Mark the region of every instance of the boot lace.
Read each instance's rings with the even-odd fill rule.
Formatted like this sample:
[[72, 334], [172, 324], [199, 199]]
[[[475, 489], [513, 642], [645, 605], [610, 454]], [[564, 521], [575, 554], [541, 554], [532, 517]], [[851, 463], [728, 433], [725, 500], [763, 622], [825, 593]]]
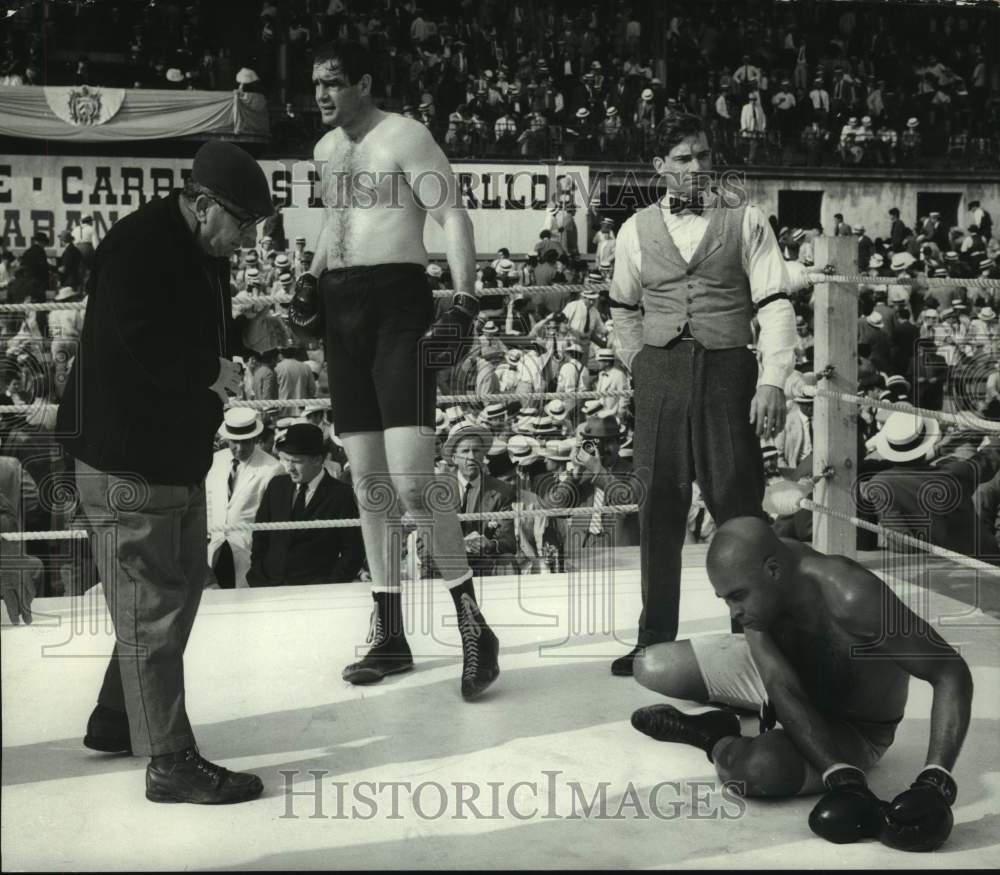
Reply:
[[472, 680], [477, 675], [479, 664], [479, 652], [478, 641], [482, 631], [481, 625], [477, 617], [478, 609], [474, 600], [466, 594], [461, 597], [462, 612], [459, 618], [459, 627], [463, 645], [464, 664], [463, 678]]

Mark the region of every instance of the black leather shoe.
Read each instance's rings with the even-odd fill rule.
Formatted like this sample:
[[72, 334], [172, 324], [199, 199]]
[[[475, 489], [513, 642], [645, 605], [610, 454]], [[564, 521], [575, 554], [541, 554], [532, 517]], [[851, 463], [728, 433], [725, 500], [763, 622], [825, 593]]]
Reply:
[[88, 719], [86, 733], [83, 742], [87, 748], [97, 751], [111, 753], [125, 753], [132, 755], [128, 718], [126, 714], [98, 704]]
[[153, 757], [147, 767], [146, 778], [146, 798], [155, 802], [210, 804], [230, 804], [251, 800], [259, 796], [263, 789], [263, 783], [258, 776], [248, 773], [235, 773], [202, 758], [195, 747], [174, 754]]
[[463, 670], [461, 684], [461, 692], [464, 699], [470, 701], [480, 696], [499, 676], [498, 656], [499, 644], [497, 637], [488, 626], [474, 600], [467, 595], [462, 595], [458, 621], [458, 625], [462, 640], [463, 654]]
[[632, 714], [631, 721], [634, 728], [659, 741], [689, 744], [703, 750], [711, 762], [714, 746], [720, 739], [731, 736], [740, 736], [741, 728], [738, 716], [732, 712], [716, 710], [696, 715], [687, 715], [667, 703], [638, 709]]
[[633, 676], [633, 663], [635, 658], [640, 655], [643, 649], [640, 645], [636, 645], [629, 653], [614, 660], [611, 667], [612, 674], [616, 676]]

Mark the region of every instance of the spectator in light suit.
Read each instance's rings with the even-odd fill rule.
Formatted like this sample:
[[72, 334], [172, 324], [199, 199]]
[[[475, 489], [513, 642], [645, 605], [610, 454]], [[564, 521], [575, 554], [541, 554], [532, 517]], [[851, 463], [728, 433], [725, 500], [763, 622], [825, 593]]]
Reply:
[[253, 523], [265, 489], [271, 478], [282, 470], [280, 463], [258, 446], [257, 440], [263, 431], [262, 421], [253, 409], [234, 407], [226, 411], [219, 433], [228, 443], [228, 448], [217, 451], [206, 479], [207, 516], [209, 529], [208, 562], [220, 587], [227, 589], [248, 587], [247, 576], [251, 560], [251, 533], [243, 531], [221, 531], [222, 527], [231, 523]]
[[[351, 487], [333, 478], [324, 468], [323, 432], [311, 423], [291, 424], [276, 445], [280, 460], [287, 472], [273, 476], [265, 489], [255, 522], [271, 522], [328, 519], [357, 519], [358, 510]], [[247, 577], [250, 586], [296, 585], [346, 582], [356, 579], [365, 557], [360, 527], [282, 531], [257, 531], [253, 533], [250, 570]]]

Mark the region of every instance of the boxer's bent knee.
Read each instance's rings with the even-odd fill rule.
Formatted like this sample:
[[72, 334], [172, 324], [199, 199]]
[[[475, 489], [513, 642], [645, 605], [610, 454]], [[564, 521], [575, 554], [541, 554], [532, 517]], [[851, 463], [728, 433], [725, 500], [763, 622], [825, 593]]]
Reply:
[[803, 787], [807, 769], [806, 761], [787, 735], [780, 729], [751, 738], [740, 738], [733, 741], [718, 755], [716, 763], [719, 775], [723, 780], [736, 782], [741, 788], [742, 795], [757, 797], [788, 797], [797, 795]]
[[688, 640], [654, 644], [647, 647], [633, 661], [633, 676], [640, 685], [667, 696], [695, 701], [707, 701], [708, 693], [700, 673], [694, 651]]

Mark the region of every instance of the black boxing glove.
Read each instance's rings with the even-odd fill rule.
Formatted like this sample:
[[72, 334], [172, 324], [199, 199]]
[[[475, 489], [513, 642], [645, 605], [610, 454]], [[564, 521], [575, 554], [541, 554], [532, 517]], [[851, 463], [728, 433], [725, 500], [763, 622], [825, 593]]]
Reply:
[[828, 791], [815, 806], [809, 816], [809, 828], [817, 835], [833, 843], [852, 843], [867, 838], [879, 838], [883, 828], [883, 813], [887, 805], [868, 788], [865, 775], [861, 769], [845, 764], [836, 764], [824, 774], [824, 783]]
[[480, 300], [474, 295], [463, 293], [456, 293], [453, 298], [452, 304], [427, 331], [422, 338], [420, 346], [421, 362], [423, 366], [433, 370], [447, 369], [456, 366], [468, 352], [475, 340], [474, 325], [480, 310]]
[[288, 306], [288, 323], [291, 330], [299, 339], [307, 341], [319, 338], [323, 332], [323, 324], [320, 318], [319, 305], [320, 301], [318, 289], [318, 279], [312, 274], [307, 272], [302, 274], [297, 278], [293, 297]]
[[923, 769], [910, 788], [895, 797], [884, 814], [884, 826], [880, 837], [883, 844], [899, 850], [926, 852], [935, 850], [945, 842], [953, 828], [953, 816], [951, 807], [957, 796], [957, 785], [950, 773], [940, 767], [934, 766]]

